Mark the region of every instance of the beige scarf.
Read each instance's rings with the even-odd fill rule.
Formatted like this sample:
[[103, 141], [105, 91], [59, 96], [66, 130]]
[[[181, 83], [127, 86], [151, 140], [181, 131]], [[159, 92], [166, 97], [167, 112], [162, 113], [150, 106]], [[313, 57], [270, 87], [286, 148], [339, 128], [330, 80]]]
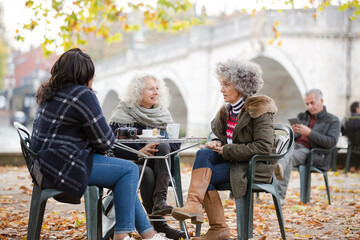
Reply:
[[123, 125], [131, 126], [135, 123], [138, 123], [142, 125], [147, 127], [158, 128], [164, 130], [166, 129], [167, 124], [174, 123], [174, 122], [167, 108], [160, 106], [148, 109], [141, 106], [140, 105], [136, 106], [131, 105], [126, 102], [120, 101], [120, 102], [116, 109], [114, 110], [110, 119], [110, 123], [117, 123]]

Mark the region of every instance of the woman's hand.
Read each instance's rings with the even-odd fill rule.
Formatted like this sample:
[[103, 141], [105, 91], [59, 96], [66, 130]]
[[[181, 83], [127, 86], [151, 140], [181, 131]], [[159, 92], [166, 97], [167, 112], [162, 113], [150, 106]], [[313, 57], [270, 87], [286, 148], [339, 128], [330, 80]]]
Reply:
[[223, 146], [221, 147], [216, 147], [218, 148], [214, 151], [217, 151], [219, 155], [222, 155], [223, 153]]
[[[144, 146], [144, 147], [139, 150], [141, 152], [149, 156], [153, 156], [155, 152], [157, 152], [160, 150], [156, 149], [157, 144], [158, 145], [160, 144], [158, 143], [151, 143]], [[143, 157], [142, 155], [138, 155], [138, 157]]]
[[208, 141], [205, 145], [205, 147], [210, 149], [214, 151], [217, 151], [220, 146], [221, 148], [221, 142], [216, 140], [213, 141], [209, 142]]

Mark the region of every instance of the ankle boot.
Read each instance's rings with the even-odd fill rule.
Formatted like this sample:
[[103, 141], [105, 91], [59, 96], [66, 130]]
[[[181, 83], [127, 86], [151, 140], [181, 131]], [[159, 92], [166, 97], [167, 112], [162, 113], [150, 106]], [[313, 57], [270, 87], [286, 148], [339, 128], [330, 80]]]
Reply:
[[168, 173], [163, 172], [159, 172], [156, 178], [155, 187], [153, 195], [153, 199], [154, 205], [152, 211], [152, 215], [161, 215], [170, 214], [173, 208], [172, 206], [168, 205], [166, 201], [167, 197], [169, 182], [170, 177]]
[[195, 224], [199, 224], [203, 223], [203, 215], [204, 211], [202, 205], [206, 191], [210, 182], [212, 172], [210, 168], [200, 168], [196, 169], [193, 169], [191, 179], [190, 186], [188, 192], [187, 202], [184, 207], [180, 208], [174, 208], [171, 213], [174, 218], [178, 220], [183, 221], [186, 219], [191, 218], [191, 222]]
[[164, 233], [167, 238], [176, 240], [181, 239], [181, 238], [186, 239], [186, 235], [184, 231], [182, 231], [175, 229], [171, 227], [164, 221], [154, 221], [153, 224], [155, 230], [159, 233]]
[[193, 240], [223, 240], [231, 238], [229, 229], [226, 223], [225, 215], [224, 214], [224, 210], [221, 199], [217, 191], [218, 190], [207, 191], [203, 203], [208, 217], [210, 228], [206, 234], [201, 237], [193, 238]]

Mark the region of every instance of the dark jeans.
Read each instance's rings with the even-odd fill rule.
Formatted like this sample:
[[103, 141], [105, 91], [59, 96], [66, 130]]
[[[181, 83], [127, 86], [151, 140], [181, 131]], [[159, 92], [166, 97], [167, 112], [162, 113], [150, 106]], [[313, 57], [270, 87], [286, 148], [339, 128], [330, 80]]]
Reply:
[[225, 161], [221, 155], [220, 155], [216, 152], [210, 149], [206, 148], [197, 151], [195, 161], [193, 167], [193, 169], [204, 168], [209, 168], [212, 170], [212, 174], [209, 186], [208, 187], [207, 191], [215, 190], [215, 186], [222, 183], [226, 183], [230, 182], [230, 168], [231, 164], [229, 161]]

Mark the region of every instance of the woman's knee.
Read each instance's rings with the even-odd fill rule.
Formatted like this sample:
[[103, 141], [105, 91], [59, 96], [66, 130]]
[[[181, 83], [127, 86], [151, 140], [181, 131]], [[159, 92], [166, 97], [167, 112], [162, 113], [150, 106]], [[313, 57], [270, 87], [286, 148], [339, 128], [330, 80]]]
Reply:
[[217, 153], [210, 149], [206, 148], [202, 149], [199, 149], [201, 150], [197, 151], [195, 160], [193, 168], [195, 169], [197, 168], [206, 167], [210, 167], [212, 162], [215, 161], [216, 155]]
[[136, 175], [138, 179], [139, 173], [138, 167], [135, 163], [128, 161], [128, 162], [130, 163], [129, 167], [129, 171], [134, 174], [136, 174]]
[[202, 148], [204, 149], [199, 149], [201, 150], [197, 151], [196, 156], [196, 158], [207, 158], [213, 155], [214, 155], [215, 152], [212, 150], [208, 148]]
[[157, 145], [156, 149], [160, 150], [156, 153], [161, 156], [168, 154], [169, 152], [170, 154], [170, 145], [167, 143], [159, 143], [161, 144]]

